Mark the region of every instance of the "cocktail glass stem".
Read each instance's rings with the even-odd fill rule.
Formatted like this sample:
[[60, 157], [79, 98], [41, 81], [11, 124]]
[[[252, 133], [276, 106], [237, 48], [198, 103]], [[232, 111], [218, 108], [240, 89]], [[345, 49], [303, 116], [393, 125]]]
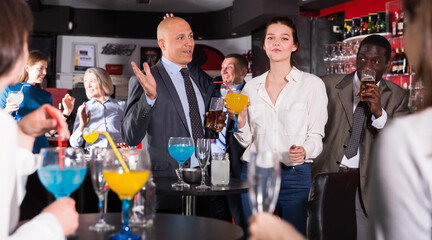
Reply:
[[201, 184], [199, 185], [204, 186], [205, 186], [205, 167], [201, 168], [201, 177], [202, 175], [201, 180]]
[[122, 204], [123, 218], [123, 222], [121, 234], [125, 233], [126, 234], [130, 232], [129, 221], [129, 209], [131, 200], [129, 199], [122, 199]]
[[209, 189], [210, 187], [205, 184], [205, 172], [206, 166], [205, 166], [201, 168], [201, 174], [202, 178], [201, 179], [201, 184], [195, 188], [198, 189]]
[[237, 132], [241, 133], [242, 132], [238, 130], [238, 125], [237, 127], [238, 119], [238, 114], [235, 114], [235, 119], [234, 128], [228, 132]]
[[103, 224], [104, 222], [105, 224], [105, 220], [106, 208], [107, 197], [105, 193], [104, 195], [104, 199], [99, 199], [99, 209], [100, 213], [99, 220], [98, 222]]
[[138, 235], [133, 234], [130, 229], [129, 224], [129, 209], [131, 201], [130, 199], [122, 199], [122, 207], [123, 219], [123, 223], [121, 232], [115, 235], [110, 236], [110, 240], [134, 240], [138, 240], [142, 239], [142, 237]]
[[184, 185], [183, 176], [183, 164], [179, 164], [179, 172], [180, 178], [178, 184], [182, 185], [183, 183]]

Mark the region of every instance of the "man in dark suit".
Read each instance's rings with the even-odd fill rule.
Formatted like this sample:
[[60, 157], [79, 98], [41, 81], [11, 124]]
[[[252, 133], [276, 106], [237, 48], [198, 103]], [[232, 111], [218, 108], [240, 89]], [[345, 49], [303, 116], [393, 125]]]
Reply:
[[[230, 157], [230, 172], [231, 178], [240, 179], [242, 164], [241, 157], [245, 150], [237, 141], [232, 132], [227, 132], [234, 127], [234, 121], [228, 118], [227, 120], [226, 127], [217, 135], [212, 143], [212, 153], [228, 153]], [[240, 194], [235, 195], [221, 196], [217, 196], [210, 199], [210, 203], [211, 213], [213, 217], [231, 222], [233, 217], [235, 223], [244, 228], [246, 227], [243, 217]], [[248, 71], [248, 62], [241, 54], [228, 54], [225, 58], [221, 66], [221, 79], [226, 82], [233, 88], [240, 90], [244, 87], [245, 83], [244, 79]], [[221, 97], [220, 87], [222, 83], [218, 83], [212, 93], [212, 97]]]
[[[170, 137], [191, 137], [195, 138], [204, 137], [204, 130], [203, 126], [206, 102], [210, 101], [210, 95], [205, 94], [211, 90], [213, 79], [206, 74], [195, 64], [191, 64], [194, 47], [193, 33], [189, 25], [184, 19], [177, 17], [165, 18], [158, 26], [157, 31], [158, 44], [162, 52], [162, 59], [150, 69], [147, 63], [143, 63], [144, 71], [142, 73], [133, 61], [132, 66], [136, 77], [132, 77], [129, 83], [129, 91], [126, 110], [121, 130], [122, 137], [128, 145], [135, 146], [143, 141], [143, 148], [148, 148], [151, 157], [152, 171], [154, 177], [176, 177], [174, 169], [178, 168], [178, 163], [171, 157], [168, 151], [168, 141]], [[158, 196], [158, 209], [179, 209], [181, 202], [178, 198]], [[194, 154], [189, 161], [185, 163], [185, 167], [194, 167], [199, 165]]]
[[[346, 75], [337, 75], [327, 76], [323, 78], [326, 87], [328, 99], [328, 121], [325, 127], [325, 134], [323, 150], [312, 166], [312, 175], [314, 176], [320, 172], [359, 171], [360, 179], [359, 190], [356, 197], [357, 234], [357, 239], [367, 239], [367, 211], [364, 207], [368, 197], [368, 172], [371, 150], [379, 133], [392, 118], [408, 113], [408, 96], [404, 90], [392, 82], [382, 79], [383, 75], [389, 66], [391, 53], [391, 46], [387, 39], [378, 35], [372, 35], [365, 38], [361, 43], [358, 51], [356, 63], [357, 72]], [[366, 89], [361, 94], [359, 92], [363, 69], [372, 69], [376, 72], [375, 83], [368, 83]], [[359, 111], [363, 108], [363, 115]], [[362, 115], [365, 117], [357, 117]]]

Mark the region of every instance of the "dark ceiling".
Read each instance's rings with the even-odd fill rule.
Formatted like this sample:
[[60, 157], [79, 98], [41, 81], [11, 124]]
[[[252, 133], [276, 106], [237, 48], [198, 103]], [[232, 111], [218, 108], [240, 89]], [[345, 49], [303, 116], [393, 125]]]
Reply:
[[[169, 7], [162, 9], [158, 12], [104, 10], [100, 9], [87, 9], [56, 5], [43, 5], [40, 0], [27, 0], [33, 11], [35, 16], [35, 33], [52, 34], [98, 36], [116, 36], [120, 37], [152, 39], [156, 38], [156, 28], [166, 12], [171, 12]], [[230, 38], [250, 35], [252, 31], [264, 25], [271, 17], [279, 15], [285, 15], [294, 17], [299, 15], [299, 12], [312, 12], [349, 1], [350, 0], [234, 0], [232, 6], [220, 10], [204, 12], [178, 13], [173, 12], [178, 16], [185, 18], [190, 24], [197, 38], [210, 39], [217, 39]], [[176, 0], [179, 2], [185, 1], [185, 4], [192, 0]], [[68, 28], [72, 23], [72, 29]]]

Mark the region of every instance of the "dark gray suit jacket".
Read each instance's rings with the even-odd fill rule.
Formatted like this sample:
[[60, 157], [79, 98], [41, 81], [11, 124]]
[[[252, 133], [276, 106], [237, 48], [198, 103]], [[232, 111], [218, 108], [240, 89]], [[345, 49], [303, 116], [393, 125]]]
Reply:
[[[190, 137], [186, 119], [186, 115], [181, 104], [180, 99], [173, 83], [165, 69], [160, 61], [150, 69], [156, 81], [157, 87], [157, 99], [152, 108], [148, 105], [144, 91], [136, 77], [131, 78], [129, 84], [129, 91], [126, 110], [121, 130], [122, 137], [128, 145], [137, 146], [146, 136], [147, 140], [152, 162], [152, 169], [154, 177], [165, 176], [176, 176], [174, 170], [179, 164], [168, 154], [168, 141], [170, 137]], [[213, 81], [207, 74], [200, 70], [199, 66], [194, 63], [188, 66], [193, 80], [197, 85], [201, 92], [206, 106], [210, 98], [207, 93]]]
[[[328, 99], [328, 120], [325, 129], [325, 137], [323, 140], [323, 151], [314, 161], [312, 165], [312, 176], [322, 172], [337, 172], [350, 138], [351, 134], [353, 114], [353, 83], [354, 73], [346, 75], [332, 75], [323, 77], [326, 88]], [[408, 105], [408, 95], [404, 90], [395, 84], [387, 80], [381, 79], [379, 85], [379, 91], [381, 95], [381, 106], [388, 113], [387, 125], [391, 119], [398, 116], [407, 114], [409, 112]], [[371, 118], [372, 114], [368, 108], [366, 113], [367, 117], [365, 123], [365, 127], [360, 144], [360, 158], [359, 162], [360, 182], [360, 186], [363, 202], [367, 201], [368, 195], [368, 170], [371, 151], [375, 140], [379, 134], [379, 130], [373, 127]]]

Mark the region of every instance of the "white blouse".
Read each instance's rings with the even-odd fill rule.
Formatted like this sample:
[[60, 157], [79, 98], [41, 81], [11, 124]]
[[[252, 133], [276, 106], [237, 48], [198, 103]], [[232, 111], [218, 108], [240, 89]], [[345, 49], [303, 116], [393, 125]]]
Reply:
[[322, 80], [316, 76], [299, 70], [294, 67], [286, 77], [288, 82], [279, 94], [275, 105], [274, 106], [265, 88], [265, 82], [268, 72], [248, 81], [243, 89], [242, 93], [249, 97], [250, 106], [248, 107], [247, 120], [245, 126], [239, 130], [244, 133], [235, 133], [235, 136], [242, 146], [247, 148], [241, 159], [248, 162], [250, 158], [250, 154], [259, 151], [272, 151], [281, 155], [281, 162], [288, 166], [297, 165], [292, 163], [289, 157], [289, 150], [292, 145], [302, 146], [306, 152], [306, 162], [311, 162], [321, 153], [323, 145], [322, 140], [324, 136], [324, 128], [328, 118], [327, 111], [327, 105], [328, 101], [325, 86]]
[[432, 127], [431, 123], [432, 115], [432, 107], [424, 111], [394, 119], [380, 134], [370, 166], [371, 172], [369, 183], [371, 191], [370, 198], [368, 203], [370, 211], [369, 216], [371, 222], [370, 227], [370, 239], [432, 239]]

